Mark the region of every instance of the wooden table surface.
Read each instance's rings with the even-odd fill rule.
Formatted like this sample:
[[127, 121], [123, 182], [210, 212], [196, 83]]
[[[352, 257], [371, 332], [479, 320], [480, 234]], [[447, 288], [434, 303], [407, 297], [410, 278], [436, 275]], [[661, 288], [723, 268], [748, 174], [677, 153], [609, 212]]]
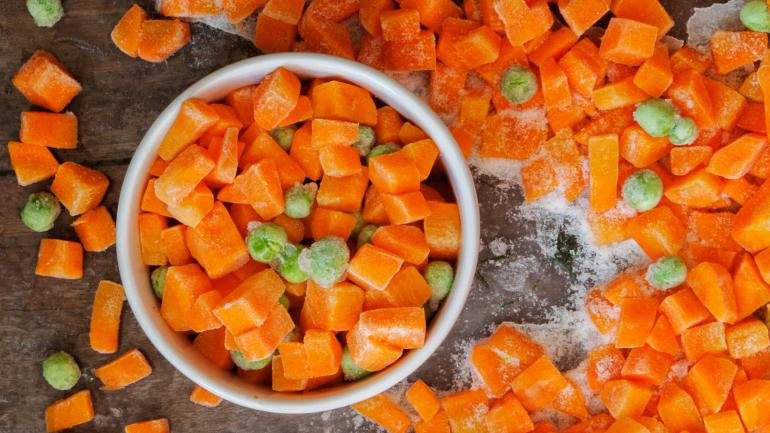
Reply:
[[[123, 313], [119, 354], [135, 347], [145, 352], [154, 369], [152, 376], [121, 391], [101, 392], [92, 370], [115, 357], [91, 351], [88, 342], [90, 308], [96, 283], [102, 279], [119, 281], [114, 247], [105, 252], [85, 254], [84, 278], [75, 282], [33, 276], [39, 240], [44, 237], [76, 240], [69, 215], [62, 215], [51, 232], [44, 234], [29, 232], [17, 216], [29, 193], [48, 188], [48, 181], [23, 188], [17, 185], [4, 144], [0, 151], [0, 191], [7, 193], [0, 209], [0, 357], [4, 371], [0, 372], [0, 432], [44, 432], [43, 411], [48, 404], [69, 394], [51, 389], [42, 378], [40, 363], [51, 352], [63, 349], [76, 357], [85, 373], [76, 389], [91, 388], [97, 419], [71, 432], [121, 432], [124, 424], [157, 417], [169, 417], [174, 432], [196, 433], [260, 431], [283, 432], [369, 432], [377, 429], [361, 420], [348, 408], [326, 413], [302, 416], [282, 416], [248, 410], [226, 402], [216, 409], [202, 408], [187, 401], [194, 385], [161, 357], [143, 334], [126, 303]], [[54, 151], [59, 161], [74, 161], [103, 171], [112, 182], [104, 202], [115, 216], [121, 183], [135, 148], [154, 118], [180, 91], [207, 74], [229, 63], [259, 54], [249, 42], [199, 24], [192, 26], [192, 42], [165, 64], [151, 64], [125, 56], [115, 48], [108, 37], [113, 26], [131, 4], [131, 0], [65, 0], [66, 17], [51, 30], [35, 27], [22, 0], [0, 0], [0, 143], [17, 140], [19, 113], [31, 107], [13, 87], [9, 79], [36, 48], [54, 52], [85, 88], [68, 108], [79, 116], [79, 148]], [[460, 366], [469, 340], [487, 335], [492, 326], [502, 321], [542, 321], [541, 311], [526, 294], [504, 291], [504, 283], [495, 272], [492, 252], [483, 249], [477, 281], [464, 312], [452, 334], [430, 360], [413, 375], [442, 390], [450, 390], [455, 383], [469, 383], [468, 369]], [[534, 221], [517, 218], [515, 209], [522, 200], [516, 188], [501, 193], [492, 177], [477, 176], [476, 181], [482, 209], [483, 241], [501, 238], [513, 240], [536, 229]], [[572, 277], [558, 266], [553, 257], [543, 257], [534, 240], [521, 240], [516, 254], [531, 255], [542, 271], [536, 281], [529, 282], [539, 297], [559, 306], [565, 302], [562, 288]], [[711, 1], [665, 0], [680, 25], [673, 34], [682, 37], [682, 26], [693, 5], [705, 5]], [[559, 366], [570, 369], [583, 354], [576, 352]], [[150, 1], [140, 0], [136, 2], [150, 9]], [[498, 209], [512, 210], [504, 219]]]

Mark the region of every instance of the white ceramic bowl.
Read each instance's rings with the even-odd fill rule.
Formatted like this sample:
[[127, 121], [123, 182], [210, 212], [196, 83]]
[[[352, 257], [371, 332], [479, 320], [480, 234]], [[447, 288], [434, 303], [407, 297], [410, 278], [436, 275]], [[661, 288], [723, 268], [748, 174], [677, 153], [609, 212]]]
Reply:
[[[241, 61], [221, 69], [200, 80], [179, 95], [160, 115], [147, 132], [132, 158], [121, 189], [117, 221], [117, 255], [121, 277], [129, 303], [139, 324], [159, 352], [181, 372], [198, 385], [235, 404], [268, 412], [292, 414], [319, 412], [347, 406], [381, 393], [405, 378], [423, 364], [439, 346], [451, 330], [465, 303], [476, 267], [479, 245], [479, 212], [472, 177], [454, 139], [443, 123], [424, 103], [403, 87], [382, 73], [361, 64], [331, 56], [300, 53], [289, 53], [261, 56]], [[409, 351], [398, 362], [364, 380], [300, 394], [274, 392], [268, 388], [248, 384], [230, 372], [218, 369], [198, 353], [187, 337], [170, 329], [160, 315], [159, 304], [149, 285], [149, 273], [141, 258], [137, 223], [141, 197], [158, 145], [175, 118], [182, 101], [192, 97], [213, 101], [220, 100], [230, 91], [245, 85], [256, 83], [278, 67], [284, 67], [303, 78], [322, 77], [337, 77], [363, 87], [425, 131], [437, 144], [460, 209], [462, 224], [462, 243], [453, 290], [429, 324], [425, 345], [420, 349]]]

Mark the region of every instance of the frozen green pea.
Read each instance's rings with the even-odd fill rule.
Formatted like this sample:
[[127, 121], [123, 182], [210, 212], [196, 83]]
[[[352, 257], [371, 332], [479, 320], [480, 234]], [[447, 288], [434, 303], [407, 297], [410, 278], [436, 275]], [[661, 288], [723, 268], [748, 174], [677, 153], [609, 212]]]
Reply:
[[271, 362], [272, 356], [269, 356], [263, 359], [257, 361], [251, 362], [246, 360], [241, 352], [236, 350], [230, 350], [231, 359], [237, 367], [243, 370], [259, 370], [265, 367]]
[[452, 287], [454, 280], [454, 269], [450, 263], [443, 261], [434, 261], [429, 263], [423, 271], [423, 276], [432, 290], [431, 299], [432, 302], [438, 302], [444, 299], [449, 293]]
[[279, 303], [287, 310], [289, 310], [291, 306], [291, 304], [289, 299], [284, 293], [279, 299]]
[[675, 125], [668, 135], [669, 141], [675, 145], [690, 145], [698, 138], [698, 129], [696, 124], [690, 117], [677, 117]]
[[360, 247], [365, 244], [371, 242], [371, 239], [374, 233], [380, 226], [370, 224], [364, 226], [360, 231], [357, 237], [357, 246]]
[[54, 388], [58, 390], [68, 390], [74, 387], [80, 378], [81, 374], [80, 368], [74, 358], [70, 354], [60, 351], [51, 355], [43, 361], [42, 366], [43, 372], [43, 376], [48, 383]]
[[744, 26], [753, 31], [762, 32], [770, 32], [770, 13], [768, 10], [768, 3], [764, 0], [753, 0], [744, 4], [740, 12], [740, 19]]
[[290, 150], [293, 138], [297, 128], [293, 126], [279, 127], [272, 130], [269, 133], [274, 140], [287, 152]]
[[538, 86], [537, 79], [534, 73], [528, 68], [518, 65], [514, 65], [505, 71], [500, 81], [500, 93], [509, 101], [514, 104], [521, 104], [530, 100], [536, 93]]
[[343, 352], [341, 360], [341, 367], [345, 381], [356, 381], [364, 378], [372, 374], [372, 373], [359, 367], [354, 363], [349, 351], [347, 347], [346, 347]]
[[315, 199], [318, 188], [317, 184], [312, 182], [305, 184], [297, 184], [289, 188], [285, 194], [285, 211], [286, 215], [292, 218], [299, 219], [309, 216]]
[[264, 263], [268, 263], [278, 258], [288, 241], [288, 237], [283, 227], [274, 223], [263, 223], [258, 225], [250, 231], [246, 239], [246, 243], [251, 257], [256, 261]]
[[658, 174], [651, 170], [645, 169], [636, 172], [629, 176], [625, 181], [622, 188], [622, 194], [623, 198], [627, 204], [638, 211], [643, 212], [651, 209], [657, 206], [661, 199], [663, 194], [663, 184]]
[[52, 27], [63, 17], [63, 8], [60, 0], [27, 0], [27, 8], [36, 25], [40, 27]]
[[359, 125], [358, 130], [358, 136], [357, 141], [352, 145], [357, 148], [361, 157], [366, 157], [370, 152], [375, 143], [375, 133], [373, 128], [369, 126], [363, 125]]
[[382, 144], [373, 147], [367, 156], [367, 163], [372, 158], [383, 155], [397, 152], [401, 148], [397, 144], [390, 142]]
[[362, 212], [361, 211], [357, 211], [352, 214], [356, 219], [356, 223], [351, 233], [352, 236], [358, 236], [358, 235], [363, 227], [367, 225], [366, 221], [363, 218]]
[[299, 258], [300, 254], [306, 247], [289, 243], [287, 243], [279, 258], [278, 271], [283, 278], [291, 283], [300, 283], [304, 282], [308, 279], [308, 275], [302, 271], [299, 265]]
[[162, 299], [164, 292], [164, 288], [168, 267], [166, 266], [160, 266], [152, 271], [150, 278], [151, 285], [153, 292], [157, 298]]
[[59, 201], [54, 195], [47, 192], [37, 192], [30, 195], [24, 207], [21, 212], [21, 220], [28, 228], [36, 232], [44, 232], [53, 228], [55, 221], [61, 213], [61, 206]]
[[648, 267], [646, 274], [646, 280], [654, 287], [661, 289], [670, 289], [679, 286], [685, 282], [687, 275], [687, 270], [686, 266], [681, 258], [677, 256], [667, 256], [659, 259]]
[[308, 248], [302, 251], [299, 258], [300, 269], [308, 275], [314, 282], [323, 287], [329, 287], [343, 279], [350, 256], [350, 252], [345, 242], [341, 237], [329, 236], [321, 239], [315, 242]]
[[653, 137], [662, 137], [667, 136], [674, 127], [676, 122], [676, 115], [677, 111], [673, 104], [660, 99], [650, 99], [638, 105], [633, 115], [635, 120], [646, 133]]

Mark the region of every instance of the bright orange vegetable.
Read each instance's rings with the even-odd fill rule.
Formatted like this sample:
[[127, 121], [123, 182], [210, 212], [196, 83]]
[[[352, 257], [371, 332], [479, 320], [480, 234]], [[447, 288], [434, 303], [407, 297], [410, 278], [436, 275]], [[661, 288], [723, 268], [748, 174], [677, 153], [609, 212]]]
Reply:
[[668, 90], [668, 94], [674, 104], [686, 115], [692, 118], [701, 129], [712, 129], [717, 123], [715, 116], [714, 106], [706, 86], [705, 77], [693, 69], [687, 69], [682, 71], [674, 73], [674, 80]]
[[72, 216], [77, 216], [97, 207], [104, 196], [109, 185], [109, 180], [102, 172], [71, 162], [65, 162], [58, 167], [55, 178], [51, 186], [52, 191]]
[[718, 74], [727, 74], [734, 70], [746, 65], [762, 59], [767, 51], [768, 41], [767, 33], [747, 31], [733, 32], [718, 30], [712, 36], [710, 42], [711, 53], [714, 63], [715, 69]]
[[91, 421], [95, 417], [92, 403], [90, 391], [86, 389], [75, 393], [64, 399], [58, 400], [46, 408], [45, 415], [46, 430], [50, 433], [74, 427]]
[[621, 379], [607, 382], [603, 387], [599, 395], [602, 401], [608, 409], [611, 415], [617, 419], [628, 417], [635, 418], [640, 416], [644, 411], [652, 395], [652, 391], [644, 385], [628, 380]]
[[196, 385], [190, 397], [190, 401], [196, 404], [206, 407], [216, 407], [221, 403], [222, 399], [218, 396], [197, 385]]
[[71, 112], [62, 113], [32, 112], [21, 112], [21, 123], [19, 135], [20, 141], [24, 143], [63, 149], [73, 149], [77, 147], [77, 117]]
[[65, 279], [78, 279], [82, 278], [83, 271], [82, 267], [83, 257], [83, 250], [80, 243], [54, 239], [42, 239], [40, 243], [35, 271], [35, 275]]
[[104, 385], [105, 389], [110, 390], [120, 389], [132, 384], [148, 376], [153, 371], [143, 354], [135, 348], [116, 359], [94, 370], [94, 374]]
[[591, 210], [595, 212], [602, 212], [614, 207], [616, 203], [618, 174], [619, 143], [617, 135], [609, 134], [610, 135], [595, 136], [590, 138], [588, 143], [589, 149], [590, 195]]
[[81, 85], [76, 81], [65, 67], [51, 54], [42, 50], [37, 50], [32, 55], [17, 72], [12, 80], [13, 85], [22, 93], [29, 102], [55, 112], [61, 112], [82, 89]]
[[169, 425], [168, 420], [163, 418], [139, 422], [126, 425], [124, 429], [124, 433], [169, 433]]
[[146, 61], [156, 63], [163, 62], [180, 50], [189, 42], [191, 36], [189, 24], [176, 19], [172, 20], [155, 20], [151, 19], [142, 21], [141, 25], [137, 50], [138, 57]]
[[258, 86], [253, 92], [254, 108], [254, 116], [256, 124], [266, 130], [273, 129], [292, 112], [296, 105], [299, 97], [300, 89], [300, 82], [296, 75], [282, 67], [267, 76]]
[[115, 222], [106, 207], [101, 206], [90, 210], [80, 216], [71, 224], [82, 244], [85, 251], [94, 252], [98, 252], [103, 251], [115, 244], [116, 240], [115, 233]]
[[[554, 19], [546, 0], [538, 0], [534, 1], [529, 4], [523, 0], [514, 0], [502, 2], [493, 0], [494, 8], [504, 26], [505, 33], [511, 45], [518, 46], [534, 39], [544, 34], [552, 27]], [[574, 30], [577, 33], [582, 33]]]
[[123, 303], [125, 297], [123, 287], [119, 284], [109, 281], [101, 280], [95, 292], [90, 324], [90, 331], [89, 336], [91, 348], [100, 353], [116, 353], [118, 346], [118, 340], [120, 324], [120, 319]]
[[737, 309], [732, 280], [728, 270], [717, 263], [703, 262], [688, 272], [687, 280], [687, 284], [691, 287], [698, 298], [714, 317], [723, 322], [730, 323], [734, 323], [737, 317]]
[[755, 253], [770, 246], [770, 237], [768, 237], [767, 221], [770, 221], [770, 182], [766, 180], [756, 193], [750, 198], [745, 203], [736, 215], [732, 232], [732, 236], [742, 247], [750, 252]]
[[627, 78], [608, 84], [593, 91], [592, 95], [595, 107], [603, 111], [607, 111], [630, 106], [643, 101], [649, 98], [646, 92], [639, 88], [634, 83], [634, 76], [629, 76]]
[[766, 148], [767, 142], [767, 136], [750, 133], [742, 136], [718, 150], [714, 154], [710, 160], [706, 170], [711, 173], [727, 179], [737, 179], [742, 177], [749, 172], [756, 159], [762, 151]]
[[390, 433], [406, 433], [409, 429], [411, 425], [411, 421], [407, 414], [400, 408], [389, 398], [383, 394], [378, 395], [353, 405], [352, 408], [357, 412], [381, 426]]

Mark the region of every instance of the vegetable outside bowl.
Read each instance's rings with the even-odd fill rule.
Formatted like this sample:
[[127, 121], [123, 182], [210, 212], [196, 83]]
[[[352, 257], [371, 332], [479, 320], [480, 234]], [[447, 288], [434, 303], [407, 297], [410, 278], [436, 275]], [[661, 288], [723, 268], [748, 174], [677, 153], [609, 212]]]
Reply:
[[[179, 95], [158, 117], [144, 136], [129, 165], [121, 191], [117, 220], [117, 254], [120, 273], [128, 301], [140, 326], [160, 353], [176, 368], [195, 383], [228, 401], [246, 407], [274, 413], [297, 414], [326, 411], [351, 405], [381, 393], [404, 379], [422, 365], [441, 344], [452, 328], [463, 308], [470, 290], [479, 252], [480, 220], [476, 194], [470, 172], [456, 142], [444, 124], [424, 103], [403, 87], [382, 73], [361, 64], [331, 56], [301, 53], [287, 53], [261, 56], [241, 61], [221, 69], [200, 80]], [[160, 314], [160, 304], [151, 290], [148, 267], [142, 263], [138, 230], [138, 219], [141, 197], [159, 144], [176, 117], [182, 102], [190, 98], [200, 98], [210, 101], [220, 100], [236, 88], [257, 83], [278, 67], [286, 68], [304, 79], [319, 77], [336, 77], [367, 89], [375, 96], [425, 131], [436, 143], [459, 207], [462, 226], [462, 246], [457, 262], [453, 289], [428, 325], [425, 343], [422, 348], [409, 351], [393, 365], [362, 380], [301, 393], [278, 393], [267, 387], [249, 384], [231, 372], [218, 369], [196, 351], [188, 337], [169, 328]]]

